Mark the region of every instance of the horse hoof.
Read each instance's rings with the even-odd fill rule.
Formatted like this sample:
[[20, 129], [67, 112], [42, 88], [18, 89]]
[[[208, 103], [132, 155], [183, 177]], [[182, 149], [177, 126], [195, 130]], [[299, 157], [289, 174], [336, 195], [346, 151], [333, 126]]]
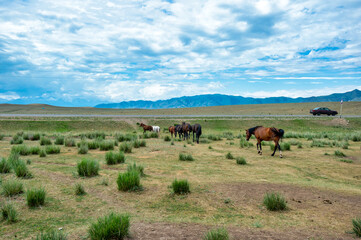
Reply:
[[280, 158], [283, 158], [282, 154], [281, 156], [280, 154]]

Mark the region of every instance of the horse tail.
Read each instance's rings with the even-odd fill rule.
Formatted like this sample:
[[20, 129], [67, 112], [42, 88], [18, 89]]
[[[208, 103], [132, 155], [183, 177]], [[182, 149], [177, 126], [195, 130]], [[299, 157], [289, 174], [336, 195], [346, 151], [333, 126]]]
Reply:
[[202, 135], [202, 129], [200, 125], [198, 131], [199, 136]]
[[284, 135], [284, 130], [283, 129], [279, 129], [279, 135], [281, 139]]
[[272, 129], [271, 127], [272, 132], [277, 136], [281, 138], [284, 136], [284, 130], [282, 129], [278, 129], [273, 127]]

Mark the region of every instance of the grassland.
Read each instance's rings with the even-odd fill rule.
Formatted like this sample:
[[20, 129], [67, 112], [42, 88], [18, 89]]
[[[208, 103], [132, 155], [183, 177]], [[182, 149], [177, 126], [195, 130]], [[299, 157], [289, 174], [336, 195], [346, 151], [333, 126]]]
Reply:
[[[340, 124], [332, 118], [204, 118], [185, 119], [181, 118], [126, 118], [0, 118], [0, 133], [5, 136], [0, 141], [0, 157], [9, 158], [12, 146], [10, 142], [16, 132], [45, 134], [53, 143], [58, 135], [73, 139], [77, 142], [95, 140], [86, 138], [86, 133], [104, 132], [108, 141], [115, 141], [118, 133], [142, 136], [142, 131], [136, 123], [141, 121], [162, 126], [159, 138], [144, 139], [147, 147], [133, 148], [131, 153], [125, 154], [125, 164], [107, 165], [105, 161], [106, 150], [90, 149], [87, 154], [78, 154], [78, 148], [62, 146], [59, 154], [48, 154], [45, 158], [34, 155], [21, 156], [33, 177], [28, 179], [18, 178], [12, 173], [0, 174], [1, 183], [14, 178], [23, 183], [24, 190], [43, 187], [47, 193], [45, 205], [39, 208], [29, 208], [26, 204], [26, 193], [8, 198], [0, 194], [0, 202], [12, 202], [19, 214], [19, 219], [16, 223], [0, 222], [0, 239], [32, 239], [41, 231], [60, 228], [67, 233], [69, 239], [87, 239], [89, 226], [98, 218], [110, 212], [127, 213], [131, 216], [130, 234], [133, 239], [199, 239], [210, 229], [224, 227], [234, 239], [275, 239], [353, 239], [354, 235], [348, 233], [352, 228], [352, 219], [361, 216], [361, 164], [360, 141], [352, 141], [353, 136], [361, 136], [361, 119], [349, 117], [348, 124]], [[272, 152], [269, 145], [263, 146], [263, 156], [257, 154], [254, 137], [250, 141], [254, 146], [240, 147], [245, 129], [256, 125], [273, 126], [285, 129], [286, 135], [282, 142], [291, 144], [291, 151], [283, 151], [284, 158], [270, 156]], [[169, 134], [163, 129], [182, 120], [202, 125], [203, 134], [199, 145], [186, 141], [164, 141], [164, 137]], [[127, 171], [128, 164], [135, 163], [144, 167], [145, 176], [140, 179], [142, 190], [131, 192], [118, 191], [117, 182], [118, 174]], [[279, 192], [284, 196], [288, 206], [286, 211], [270, 213], [262, 203], [266, 192]], [[98, 160], [100, 166], [99, 175], [92, 177], [80, 177], [77, 172], [77, 164], [84, 158]], [[175, 179], [188, 179], [191, 194], [174, 195], [170, 186]], [[231, 153], [235, 158], [243, 156], [247, 162], [246, 166], [237, 164], [235, 159], [226, 159], [226, 153]], [[77, 196], [73, 190], [76, 184], [82, 184], [86, 194]], [[179, 161], [179, 153], [190, 154], [195, 161]], [[23, 140], [26, 146], [40, 146], [38, 141]], [[335, 150], [344, 153], [345, 157], [335, 156]], [[118, 152], [120, 142], [113, 151]], [[311, 146], [316, 139], [318, 145]]]

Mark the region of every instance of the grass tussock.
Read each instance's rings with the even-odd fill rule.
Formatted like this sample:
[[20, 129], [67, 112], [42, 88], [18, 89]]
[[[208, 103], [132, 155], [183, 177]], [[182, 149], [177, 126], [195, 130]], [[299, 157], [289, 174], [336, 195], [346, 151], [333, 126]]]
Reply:
[[0, 173], [4, 174], [6, 173], [10, 173], [11, 171], [11, 165], [6, 158], [1, 158], [0, 161]]
[[144, 167], [142, 165], [138, 165], [135, 163], [128, 165], [127, 170], [128, 172], [133, 171], [137, 171], [141, 177], [145, 176], [144, 171]]
[[75, 147], [76, 146], [75, 139], [71, 138], [66, 138], [64, 141], [64, 145], [67, 147]]
[[286, 210], [287, 206], [286, 200], [284, 198], [281, 194], [271, 192], [273, 193], [266, 193], [264, 197], [263, 203], [269, 211], [277, 211]]
[[245, 158], [243, 157], [237, 157], [236, 159], [236, 163], [239, 165], [246, 165], [247, 163]]
[[41, 149], [39, 153], [39, 157], [46, 157], [47, 155], [45, 149]]
[[46, 154], [59, 154], [60, 152], [60, 147], [58, 146], [49, 145], [45, 147], [45, 150]]
[[140, 184], [140, 175], [138, 171], [134, 170], [130, 171], [128, 171], [124, 173], [120, 173], [118, 176], [117, 180], [118, 190], [123, 191], [134, 191], [141, 190], [142, 188]]
[[132, 152], [132, 148], [133, 146], [131, 142], [123, 142], [123, 143], [119, 145], [119, 150], [125, 153], [130, 153]]
[[82, 142], [79, 146], [78, 150], [78, 154], [87, 154], [88, 152], [88, 144], [86, 142]]
[[46, 192], [44, 188], [32, 188], [34, 189], [29, 189], [26, 193], [26, 197], [27, 205], [32, 208], [35, 207], [43, 206], [45, 204]]
[[88, 177], [90, 177], [98, 175], [99, 168], [99, 164], [98, 161], [89, 159], [83, 158], [77, 165], [78, 174], [81, 176]]
[[9, 223], [14, 223], [18, 221], [18, 214], [15, 208], [12, 203], [8, 202], [2, 205], [0, 209], [2, 217], [3, 220], [8, 222]]
[[108, 215], [97, 219], [97, 222], [93, 223], [90, 227], [88, 232], [91, 240], [98, 240], [123, 239], [129, 235], [130, 219], [129, 215], [113, 213], [113, 212]]
[[86, 193], [86, 192], [83, 185], [80, 183], [76, 183], [74, 186], [75, 194], [79, 196], [87, 194]]
[[186, 194], [190, 193], [190, 186], [187, 180], [186, 179], [180, 180], [175, 179], [172, 183], [172, 185], [171, 186], [174, 193], [175, 194]]
[[346, 157], [346, 156], [342, 151], [336, 150], [334, 153], [335, 156], [342, 157]]
[[119, 164], [120, 163], [124, 163], [125, 161], [125, 157], [123, 152], [115, 153], [114, 154], [111, 150], [110, 152], [107, 152], [105, 156], [106, 163], [109, 165]]
[[22, 144], [23, 142], [23, 137], [17, 134], [16, 135], [15, 134], [10, 142], [10, 144]]
[[56, 145], [63, 145], [65, 140], [64, 136], [57, 136], [54, 143]]
[[356, 219], [352, 219], [353, 231], [353, 232], [356, 236], [361, 238], [361, 218], [354, 218]]
[[217, 228], [219, 229], [214, 229], [209, 231], [204, 235], [203, 240], [229, 240], [229, 238], [228, 231], [224, 228]]
[[102, 151], [114, 150], [114, 141], [107, 140], [105, 141], [100, 141], [99, 144], [99, 149]]
[[179, 160], [182, 161], [194, 161], [194, 159], [191, 154], [189, 154], [179, 153]]
[[48, 138], [44, 136], [43, 135], [40, 139], [40, 145], [43, 145], [41, 146], [46, 145], [52, 145], [51, 139]]
[[171, 139], [168, 135], [164, 137], [164, 141], [169, 142], [167, 141], [171, 141]]
[[20, 194], [24, 192], [23, 189], [23, 184], [19, 181], [15, 179], [10, 179], [8, 180], [3, 182], [2, 185], [2, 194], [5, 196], [9, 197], [14, 196]]
[[234, 159], [234, 157], [229, 151], [226, 155], [226, 159]]
[[25, 161], [19, 159], [13, 166], [13, 170], [14, 170], [16, 176], [20, 178], [32, 178], [33, 176], [30, 171], [29, 171], [27, 166], [25, 162]]
[[67, 235], [63, 232], [59, 230], [53, 230], [55, 229], [45, 232], [41, 232], [41, 233], [37, 235], [36, 240], [67, 240]]
[[[291, 151], [291, 144], [286, 142], [282, 142], [284, 143], [279, 143], [281, 148], [281, 151]], [[275, 146], [274, 144], [270, 144], [270, 148], [273, 152], [275, 147]]]

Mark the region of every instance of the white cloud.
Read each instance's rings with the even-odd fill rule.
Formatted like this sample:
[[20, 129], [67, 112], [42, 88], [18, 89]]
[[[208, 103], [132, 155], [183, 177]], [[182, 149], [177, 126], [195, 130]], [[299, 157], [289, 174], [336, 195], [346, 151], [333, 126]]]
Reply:
[[18, 99], [22, 98], [16, 93], [12, 92], [6, 92], [4, 93], [0, 93], [0, 99], [3, 100], [9, 101]]

